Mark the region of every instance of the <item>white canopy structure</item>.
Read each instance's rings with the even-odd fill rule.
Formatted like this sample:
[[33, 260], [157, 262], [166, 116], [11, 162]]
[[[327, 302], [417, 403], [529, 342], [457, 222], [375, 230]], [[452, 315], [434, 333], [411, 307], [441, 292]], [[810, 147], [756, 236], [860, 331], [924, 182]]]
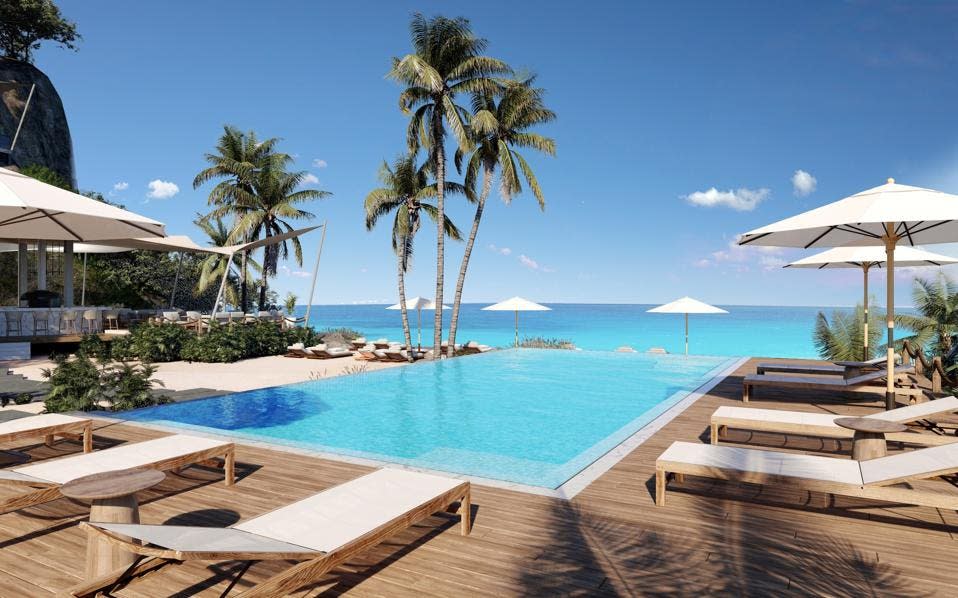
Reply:
[[[788, 264], [783, 268], [813, 268], [817, 269], [836, 268], [859, 268], [863, 271], [864, 307], [863, 338], [863, 360], [870, 360], [869, 343], [869, 307], [868, 274], [871, 267], [881, 268], [886, 259], [885, 249], [875, 246], [868, 247], [841, 247], [830, 249]], [[958, 259], [907, 246], [895, 247], [894, 260], [896, 265], [909, 267], [936, 266], [958, 263]]]
[[483, 308], [481, 310], [496, 311], [515, 311], [515, 345], [517, 348], [519, 343], [518, 330], [519, 319], [517, 314], [521, 311], [549, 311], [552, 309], [545, 306], [517, 296]]
[[688, 316], [690, 313], [703, 314], [728, 314], [726, 310], [716, 307], [686, 296], [672, 302], [647, 310], [648, 313], [663, 313], [684, 314], [685, 326], [685, 354], [688, 355], [689, 349], [689, 337]]
[[[887, 369], [892, 372], [894, 365], [894, 283], [895, 249], [898, 243], [911, 246], [926, 244], [953, 242], [958, 238], [958, 196], [928, 189], [898, 184], [891, 178], [886, 184], [861, 192], [829, 204], [746, 233], [739, 240], [739, 245], [798, 247], [881, 246], [886, 251], [887, 299]], [[886, 386], [886, 408], [895, 408], [894, 377], [888, 376]]]
[[[417, 345], [419, 350], [421, 350], [421, 310], [436, 310], [436, 305], [434, 300], [417, 296], [412, 298], [407, 298], [405, 304], [407, 310], [416, 310], [418, 319], [417, 334]], [[388, 310], [399, 310], [403, 307], [399, 302], [386, 308]], [[445, 310], [451, 309], [447, 306], [442, 304], [442, 309]]]

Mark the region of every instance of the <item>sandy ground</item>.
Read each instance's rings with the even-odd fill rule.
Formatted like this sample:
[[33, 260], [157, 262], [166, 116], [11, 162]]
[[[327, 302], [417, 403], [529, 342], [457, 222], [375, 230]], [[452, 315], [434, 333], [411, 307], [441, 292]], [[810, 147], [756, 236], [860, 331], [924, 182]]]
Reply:
[[[271, 356], [244, 360], [230, 364], [217, 364], [178, 362], [157, 364], [158, 368], [155, 378], [161, 381], [167, 390], [176, 391], [199, 389], [209, 389], [231, 391], [242, 391], [337, 376], [347, 373], [355, 373], [360, 368], [370, 371], [406, 365], [402, 363], [384, 363], [359, 361], [351, 357], [323, 360]], [[45, 368], [50, 368], [52, 364], [48, 359], [33, 359], [25, 361], [4, 362], [13, 372], [35, 380], [42, 380], [41, 372]]]

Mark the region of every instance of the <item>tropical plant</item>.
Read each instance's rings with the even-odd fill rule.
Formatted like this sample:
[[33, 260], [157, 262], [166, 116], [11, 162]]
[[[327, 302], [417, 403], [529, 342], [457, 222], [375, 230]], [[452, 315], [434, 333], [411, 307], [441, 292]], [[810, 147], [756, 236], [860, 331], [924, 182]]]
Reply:
[[[851, 312], [835, 310], [832, 314], [830, 322], [823, 311], [818, 313], [813, 336], [816, 348], [821, 358], [830, 361], [861, 361], [864, 342], [864, 307], [860, 304]], [[869, 353], [865, 359], [874, 358], [881, 354], [882, 348], [880, 344], [882, 330], [881, 326], [884, 316], [873, 309], [869, 309]]]
[[293, 317], [297, 303], [298, 299], [296, 295], [291, 292], [288, 292], [284, 300], [284, 305], [285, 311], [287, 316]]
[[[521, 178], [525, 180], [535, 196], [541, 210], [545, 209], [545, 199], [536, 177], [527, 161], [515, 148], [529, 148], [543, 152], [551, 156], [555, 156], [555, 141], [528, 130], [533, 127], [555, 120], [555, 113], [545, 107], [543, 101], [544, 90], [533, 86], [535, 77], [506, 82], [497, 96], [487, 93], [477, 93], [473, 95], [470, 131], [474, 138], [475, 148], [469, 159], [466, 169], [465, 186], [475, 190], [478, 176], [482, 171], [482, 184], [470, 233], [467, 239], [457, 281], [451, 315], [447, 356], [453, 357], [463, 288], [475, 240], [496, 169], [500, 170], [500, 196], [508, 204], [514, 196], [522, 192]], [[457, 168], [461, 168], [464, 153], [459, 149], [455, 156]]]
[[958, 334], [958, 285], [940, 271], [935, 279], [916, 278], [913, 283], [912, 297], [914, 306], [919, 314], [896, 314], [896, 324], [908, 329], [912, 332], [911, 336], [896, 338], [896, 346], [900, 348], [903, 341], [907, 338], [912, 344], [924, 347], [932, 351], [935, 355], [946, 356], [952, 348], [952, 335]]
[[572, 340], [555, 338], [535, 337], [524, 337], [519, 343], [519, 347], [524, 348], [574, 350], [576, 347]]
[[4, 57], [25, 62], [32, 62], [33, 51], [39, 48], [42, 41], [53, 41], [68, 49], [75, 49], [74, 43], [82, 37], [77, 33], [75, 23], [63, 18], [57, 6], [50, 0], [4, 0], [0, 5], [0, 50]]
[[[227, 268], [234, 268], [241, 273], [240, 280], [248, 280], [248, 273], [250, 269], [256, 272], [261, 272], [261, 266], [244, 252], [239, 254], [227, 255], [216, 253], [209, 254], [202, 260], [200, 276], [196, 288], [196, 293], [203, 293], [210, 289], [218, 289]], [[225, 247], [229, 245], [230, 231], [220, 218], [206, 218], [199, 214], [194, 222], [208, 237], [210, 245], [216, 247]], [[224, 288], [224, 300], [231, 305], [241, 305], [241, 297], [237, 290], [239, 284], [234, 275], [227, 273], [227, 283]], [[242, 273], [245, 267], [246, 273]]]
[[109, 404], [112, 411], [121, 411], [155, 405], [169, 402], [169, 398], [165, 396], [154, 396], [152, 392], [154, 386], [163, 386], [162, 381], [154, 380], [153, 376], [157, 370], [157, 366], [150, 364], [110, 363], [101, 373], [104, 398]]
[[[193, 183], [195, 189], [210, 181], [219, 180], [208, 196], [208, 204], [220, 209], [218, 218], [230, 214], [237, 216], [229, 208], [240, 203], [253, 203], [254, 181], [259, 171], [272, 165], [287, 165], [291, 159], [287, 154], [275, 152], [279, 139], [275, 138], [260, 140], [254, 131], [243, 132], [235, 127], [226, 125], [213, 153], [206, 154], [205, 159], [210, 165], [195, 176]], [[249, 257], [249, 251], [242, 251], [240, 258], [240, 309], [245, 312], [249, 309], [248, 297], [249, 279], [247, 264]], [[234, 237], [229, 241], [236, 244], [250, 239]]]
[[[409, 23], [413, 52], [394, 60], [388, 77], [407, 87], [400, 93], [399, 106], [404, 114], [412, 114], [407, 129], [407, 143], [410, 153], [416, 154], [421, 146], [428, 150], [436, 179], [437, 266], [435, 302], [440, 305], [443, 300], [444, 276], [444, 245], [446, 166], [444, 121], [448, 123], [460, 149], [467, 152], [472, 144], [466, 125], [466, 110], [453, 102], [457, 93], [493, 93], [498, 86], [495, 77], [512, 71], [503, 61], [481, 55], [488, 43], [473, 34], [468, 20], [460, 17], [452, 19], [440, 16], [428, 18], [416, 12]], [[442, 311], [436, 309], [434, 331], [434, 353], [440, 355], [442, 336]]]
[[175, 324], [165, 323], [154, 324], [149, 323], [137, 326], [130, 334], [132, 349], [131, 353], [141, 361], [157, 363], [162, 362], [170, 362], [179, 360], [183, 345], [194, 335], [184, 327]]
[[73, 359], [68, 359], [65, 355], [52, 356], [55, 367], [42, 370], [42, 375], [49, 382], [50, 390], [45, 401], [45, 411], [53, 413], [68, 411], [89, 411], [97, 408], [97, 404], [102, 392], [102, 383], [99, 368], [90, 358], [80, 355]]
[[319, 333], [319, 337], [325, 337], [331, 335], [338, 335], [348, 341], [352, 341], [363, 336], [363, 335], [360, 331], [347, 327], [339, 327], [337, 328], [327, 328]]
[[[411, 334], [405, 295], [405, 274], [408, 270], [413, 252], [413, 242], [420, 226], [422, 211], [435, 221], [440, 218], [438, 207], [424, 201], [437, 195], [437, 186], [428, 184], [428, 162], [417, 169], [414, 154], [397, 156], [392, 167], [384, 161], [380, 169], [379, 178], [383, 185], [369, 193], [365, 199], [366, 229], [372, 231], [381, 216], [394, 212], [394, 216], [391, 237], [393, 249], [397, 256], [397, 272], [399, 301], [406, 348], [411, 348]], [[462, 235], [448, 217], [444, 216], [443, 234], [460, 241]], [[446, 181], [447, 190], [466, 193], [465, 189], [457, 183]], [[410, 352], [410, 360], [414, 359]]]
[[82, 336], [76, 354], [96, 359], [109, 359], [111, 355], [111, 346], [100, 338], [98, 334], [87, 334]]

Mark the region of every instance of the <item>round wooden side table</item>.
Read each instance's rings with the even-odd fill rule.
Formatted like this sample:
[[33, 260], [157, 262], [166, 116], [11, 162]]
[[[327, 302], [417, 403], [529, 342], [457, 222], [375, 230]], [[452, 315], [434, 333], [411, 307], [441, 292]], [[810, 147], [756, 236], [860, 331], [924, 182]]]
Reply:
[[904, 424], [879, 419], [859, 417], [844, 417], [833, 420], [835, 424], [854, 431], [852, 453], [853, 459], [861, 461], [887, 456], [887, 447], [885, 433], [905, 432], [907, 428]]
[[[116, 523], [139, 523], [138, 502], [136, 498], [136, 492], [147, 489], [162, 482], [166, 477], [163, 472], [149, 469], [131, 469], [88, 475], [68, 482], [61, 487], [61, 493], [68, 498], [91, 502], [91, 507], [89, 520], [93, 522]], [[102, 538], [90, 536], [87, 543], [86, 578], [91, 579], [130, 565], [135, 561], [136, 555]]]

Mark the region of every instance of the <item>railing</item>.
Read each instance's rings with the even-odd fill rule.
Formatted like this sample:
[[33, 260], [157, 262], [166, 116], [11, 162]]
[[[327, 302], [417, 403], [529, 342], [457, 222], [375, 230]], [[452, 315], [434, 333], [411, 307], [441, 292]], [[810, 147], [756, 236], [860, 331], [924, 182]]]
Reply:
[[908, 365], [913, 359], [916, 373], [927, 377], [926, 370], [931, 372], [930, 378], [932, 385], [932, 393], [942, 393], [943, 384], [953, 388], [958, 386], [958, 379], [945, 371], [941, 356], [936, 356], [929, 361], [924, 351], [920, 346], [914, 345], [907, 339], [903, 341], [902, 352], [902, 360], [904, 365]]

